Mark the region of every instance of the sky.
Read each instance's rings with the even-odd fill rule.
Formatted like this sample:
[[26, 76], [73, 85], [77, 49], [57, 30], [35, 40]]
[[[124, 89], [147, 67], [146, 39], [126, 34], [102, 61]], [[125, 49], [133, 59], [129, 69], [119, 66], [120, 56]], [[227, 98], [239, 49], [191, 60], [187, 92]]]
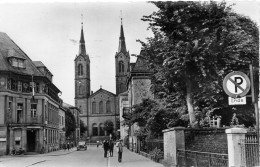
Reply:
[[[91, 90], [95, 92], [101, 87], [115, 94], [115, 55], [118, 50], [121, 20], [122, 15], [127, 51], [128, 49], [130, 54], [139, 54], [141, 49], [141, 44], [135, 40], [139, 40], [146, 41], [146, 37], [153, 37], [152, 31], [148, 30], [148, 23], [141, 20], [144, 15], [149, 15], [158, 10], [154, 5], [143, 1], [84, 1], [76, 0], [72, 1], [68, 0], [44, 1], [39, 0], [29, 1], [7, 1], [0, 1], [0, 32], [4, 32], [34, 61], [41, 61], [50, 70], [53, 75], [53, 82], [62, 92], [61, 98], [68, 104], [74, 105], [74, 99], [75, 95], [74, 88], [74, 60], [78, 52], [79, 47], [77, 42], [80, 38], [81, 22], [83, 23], [86, 51], [90, 57]], [[260, 2], [254, 1], [236, 1], [234, 8], [236, 12], [247, 16], [259, 23], [260, 9]], [[135, 61], [136, 57], [131, 57], [131, 62]], [[234, 3], [231, 0], [227, 3]]]

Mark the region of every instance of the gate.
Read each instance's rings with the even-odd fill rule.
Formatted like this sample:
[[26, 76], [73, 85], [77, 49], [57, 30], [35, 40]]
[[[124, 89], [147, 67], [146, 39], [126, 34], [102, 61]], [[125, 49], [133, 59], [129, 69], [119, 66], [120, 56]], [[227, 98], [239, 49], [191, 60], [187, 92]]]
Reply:
[[259, 145], [257, 141], [257, 136], [246, 136], [246, 138], [240, 141], [241, 149], [241, 161], [243, 166], [250, 167], [258, 166], [260, 165], [259, 160]]
[[228, 154], [222, 154], [206, 152], [193, 151], [187, 150], [177, 150], [177, 161], [178, 167], [188, 167], [192, 166], [197, 167], [227, 167], [228, 165]]

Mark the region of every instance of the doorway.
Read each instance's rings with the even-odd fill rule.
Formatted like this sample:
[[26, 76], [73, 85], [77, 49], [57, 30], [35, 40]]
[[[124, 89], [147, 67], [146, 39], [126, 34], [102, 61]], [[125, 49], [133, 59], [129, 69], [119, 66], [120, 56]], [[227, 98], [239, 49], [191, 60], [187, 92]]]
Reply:
[[30, 129], [31, 130], [27, 130], [27, 152], [35, 152], [35, 147], [36, 149], [35, 145], [36, 147], [36, 130]]

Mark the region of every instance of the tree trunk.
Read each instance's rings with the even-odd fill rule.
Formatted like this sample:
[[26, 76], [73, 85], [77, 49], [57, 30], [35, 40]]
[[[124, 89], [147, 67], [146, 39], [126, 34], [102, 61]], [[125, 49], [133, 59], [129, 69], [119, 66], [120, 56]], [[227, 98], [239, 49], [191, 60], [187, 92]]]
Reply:
[[190, 126], [194, 128], [195, 126], [196, 119], [195, 116], [193, 105], [192, 89], [192, 83], [190, 77], [186, 77], [186, 87], [187, 91], [186, 100], [188, 109], [190, 124]]

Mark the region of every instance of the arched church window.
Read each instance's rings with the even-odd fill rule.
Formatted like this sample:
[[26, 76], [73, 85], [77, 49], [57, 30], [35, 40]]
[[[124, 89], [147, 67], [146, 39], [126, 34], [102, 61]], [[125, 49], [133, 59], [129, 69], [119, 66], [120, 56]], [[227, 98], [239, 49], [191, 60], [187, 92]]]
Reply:
[[99, 113], [103, 113], [103, 101], [100, 101], [99, 104]]
[[98, 136], [98, 129], [97, 124], [94, 123], [92, 126], [92, 135], [94, 136]]
[[96, 102], [92, 102], [92, 113], [96, 113]]
[[111, 112], [111, 103], [112, 102], [108, 101], [106, 103], [106, 112], [109, 113]]
[[82, 95], [83, 93], [83, 89], [82, 85], [79, 85], [79, 95]]
[[78, 75], [81, 76], [83, 75], [83, 66], [84, 65], [80, 64], [78, 66]]
[[124, 62], [123, 61], [119, 61], [119, 72], [124, 72]]

